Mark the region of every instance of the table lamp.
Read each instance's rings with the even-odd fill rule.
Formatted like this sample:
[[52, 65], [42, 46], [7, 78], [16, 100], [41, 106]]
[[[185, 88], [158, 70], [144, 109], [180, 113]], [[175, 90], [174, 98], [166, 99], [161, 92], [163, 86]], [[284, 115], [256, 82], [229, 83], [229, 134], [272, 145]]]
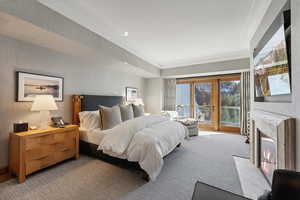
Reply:
[[31, 109], [31, 111], [40, 111], [40, 129], [47, 129], [49, 124], [50, 118], [50, 111], [55, 110], [57, 110], [57, 106], [54, 99], [52, 95], [37, 95], [34, 100]]

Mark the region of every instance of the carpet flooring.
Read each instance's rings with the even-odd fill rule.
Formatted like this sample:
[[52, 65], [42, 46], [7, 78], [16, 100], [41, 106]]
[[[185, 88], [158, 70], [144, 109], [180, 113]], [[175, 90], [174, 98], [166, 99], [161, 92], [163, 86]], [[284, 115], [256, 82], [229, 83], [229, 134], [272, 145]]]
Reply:
[[75, 200], [87, 199], [92, 200], [115, 200], [119, 199], [124, 200], [184, 200], [191, 199], [194, 187], [197, 180], [207, 183], [238, 194], [242, 194], [242, 191], [238, 175], [232, 155], [248, 156], [249, 152], [249, 146], [244, 143], [245, 138], [241, 136], [232, 134], [221, 134], [211, 135], [208, 134], [191, 138], [165, 158], [164, 165], [161, 173], [155, 182], [147, 182], [142, 179], [142, 173], [138, 171], [125, 169], [99, 160], [82, 155], [79, 160], [71, 160], [34, 174], [27, 177], [26, 182], [18, 185], [16, 179], [0, 184], [0, 200], [66, 200], [70, 199]]

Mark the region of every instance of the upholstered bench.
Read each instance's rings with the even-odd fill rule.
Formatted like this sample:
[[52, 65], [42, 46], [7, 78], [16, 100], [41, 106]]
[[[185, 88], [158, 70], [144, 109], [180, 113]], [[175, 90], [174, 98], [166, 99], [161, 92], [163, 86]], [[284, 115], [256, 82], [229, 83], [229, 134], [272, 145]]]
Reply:
[[198, 136], [198, 121], [194, 119], [190, 118], [185, 118], [181, 119], [177, 119], [176, 121], [180, 122], [181, 123], [188, 128], [189, 134], [189, 136]]

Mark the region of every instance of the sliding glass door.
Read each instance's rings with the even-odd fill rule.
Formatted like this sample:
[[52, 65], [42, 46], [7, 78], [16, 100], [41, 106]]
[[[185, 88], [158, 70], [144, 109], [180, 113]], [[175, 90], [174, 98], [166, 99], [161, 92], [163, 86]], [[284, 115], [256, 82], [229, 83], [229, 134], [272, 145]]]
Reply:
[[239, 77], [232, 77], [234, 78], [224, 79], [220, 80], [220, 130], [229, 131], [238, 131], [240, 127], [240, 81]]
[[210, 80], [208, 81], [203, 81], [194, 83], [194, 115], [197, 120], [198, 120], [199, 124], [199, 126], [203, 129], [208, 129], [217, 130], [218, 126], [218, 102], [216, 94], [217, 90], [217, 82], [214, 80]]
[[216, 131], [218, 130], [222, 131], [239, 132], [240, 128], [240, 74], [234, 75], [229, 75], [219, 76], [182, 79], [177, 80], [176, 95], [176, 107], [180, 116], [185, 117], [191, 117], [198, 120], [199, 128], [203, 130], [212, 130]]

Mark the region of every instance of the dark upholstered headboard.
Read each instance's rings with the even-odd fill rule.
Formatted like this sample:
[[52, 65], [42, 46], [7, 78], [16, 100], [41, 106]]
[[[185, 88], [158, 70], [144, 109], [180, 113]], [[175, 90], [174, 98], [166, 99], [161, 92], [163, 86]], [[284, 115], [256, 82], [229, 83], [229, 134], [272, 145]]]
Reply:
[[84, 111], [91, 111], [98, 110], [99, 105], [108, 106], [106, 107], [111, 107], [115, 105], [122, 104], [123, 102], [123, 97], [121, 96], [113, 96], [93, 95], [73, 95], [72, 99], [73, 105], [73, 112], [72, 123], [75, 124], [79, 125], [80, 121], [79, 120], [79, 112]]

